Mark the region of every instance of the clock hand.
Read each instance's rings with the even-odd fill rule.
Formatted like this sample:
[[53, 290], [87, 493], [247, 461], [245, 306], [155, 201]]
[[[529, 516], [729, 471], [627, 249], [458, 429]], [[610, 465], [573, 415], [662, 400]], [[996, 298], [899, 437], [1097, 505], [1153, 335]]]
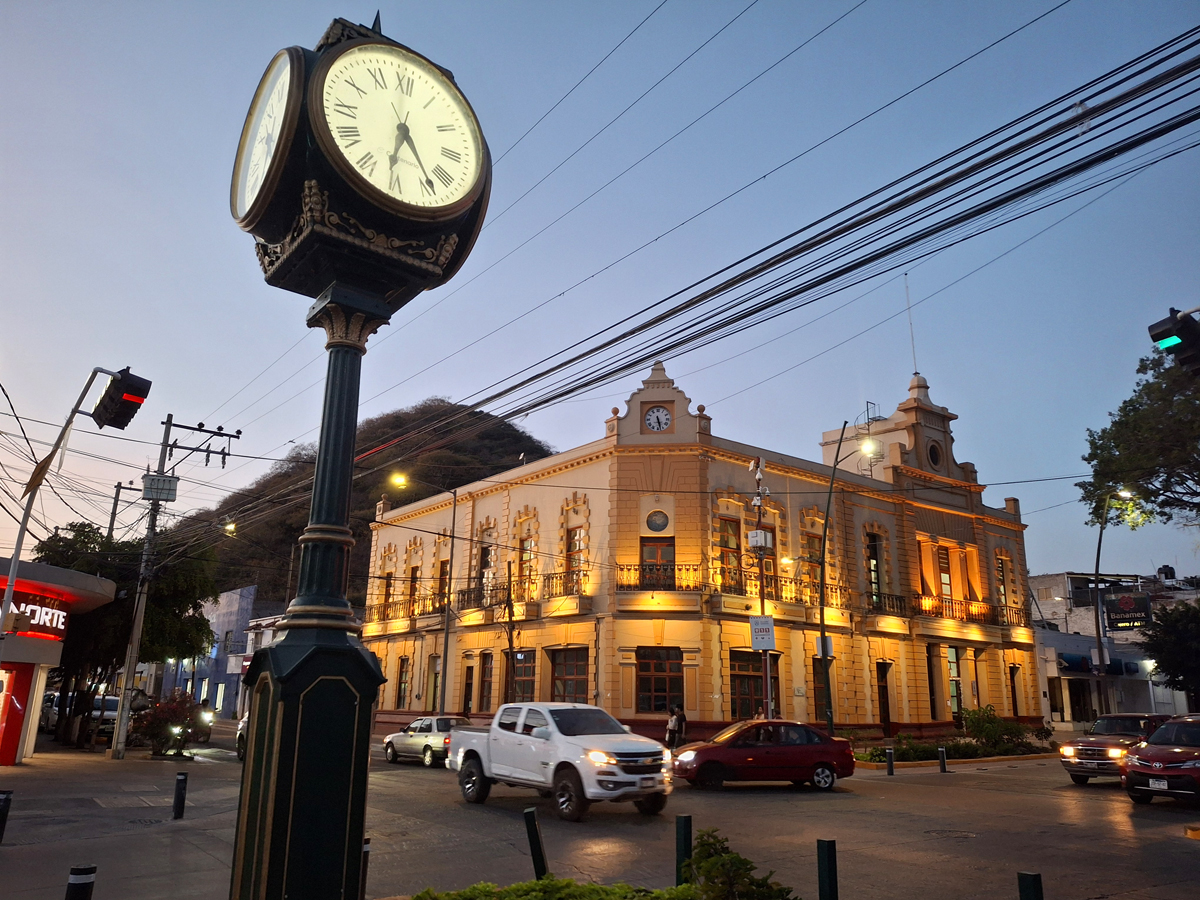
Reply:
[[402, 122], [397, 125], [397, 132], [393, 152], [388, 155], [390, 167], [393, 171], [398, 161], [400, 149], [409, 138], [409, 129], [407, 125]]
[[435, 192], [434, 184], [425, 169], [415, 145], [409, 132], [406, 136], [405, 141], [421, 169], [422, 172], [425, 177], [425, 183], [431, 192]]

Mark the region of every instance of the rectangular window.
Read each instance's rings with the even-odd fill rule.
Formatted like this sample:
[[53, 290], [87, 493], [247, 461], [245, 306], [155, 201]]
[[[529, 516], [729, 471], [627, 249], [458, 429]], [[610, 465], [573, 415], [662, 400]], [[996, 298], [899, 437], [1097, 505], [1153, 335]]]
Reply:
[[1049, 602], [1052, 598], [1052, 588], [1037, 588], [1037, 599], [1040, 601], [1044, 601]]
[[937, 701], [939, 676], [937, 662], [938, 646], [934, 644], [927, 644], [927, 680], [929, 693], [930, 717], [932, 721], [939, 721], [940, 711]]
[[479, 702], [478, 707], [480, 712], [486, 712], [491, 710], [494, 673], [493, 672], [493, 654], [484, 652], [480, 657], [480, 669]]
[[[762, 652], [744, 651], [730, 650], [730, 689], [731, 715], [734, 720], [749, 719], [756, 715], [758, 711], [764, 707], [762, 670]], [[778, 674], [778, 657], [771, 655], [772, 696], [777, 709], [779, 705]]]
[[579, 572], [583, 567], [583, 527], [578, 527], [568, 528], [566, 534], [566, 572]]
[[675, 538], [650, 538], [642, 537], [641, 545], [640, 590], [661, 590], [672, 591], [676, 588], [675, 555]]
[[999, 605], [1006, 605], [1008, 593], [1008, 561], [1005, 557], [997, 555], [996, 560], [996, 575], [998, 598]]
[[465, 666], [462, 709], [463, 716], [469, 716], [473, 709], [474, 675], [474, 666]]
[[940, 581], [940, 596], [944, 599], [953, 599], [949, 549], [940, 545], [936, 550], [937, 556], [937, 562]]
[[528, 650], [524, 651], [515, 651], [513, 655], [512, 682], [512, 702], [533, 702], [535, 698], [535, 651]]
[[390, 572], [385, 574], [384, 578], [383, 593], [383, 601], [385, 604], [391, 601], [393, 592], [393, 573]]
[[674, 704], [684, 703], [681, 647], [637, 647], [636, 652], [638, 674], [637, 695], [637, 709], [638, 713], [655, 712], [667, 713]]
[[730, 517], [720, 517], [718, 527], [718, 548], [720, 564], [724, 569], [735, 570], [740, 569], [741, 553], [741, 524], [739, 519]]
[[398, 662], [395, 707], [397, 709], [406, 709], [408, 700], [410, 675], [409, 658], [405, 656], [399, 658]]
[[447, 597], [449, 589], [450, 567], [449, 559], [439, 561], [437, 581], [437, 596], [440, 601]]
[[802, 532], [798, 539], [795, 559], [797, 577], [814, 582], [820, 582], [820, 567], [822, 552], [822, 540], [819, 534]]
[[509, 707], [502, 711], [497, 722], [497, 728], [515, 733], [522, 708], [520, 707]]
[[552, 668], [552, 702], [589, 703], [588, 674], [588, 648], [570, 648], [550, 652]]
[[962, 688], [960, 659], [961, 651], [955, 647], [947, 647], [947, 661], [949, 685], [949, 709], [956, 723], [961, 716], [962, 708]]
[[882, 540], [880, 535], [869, 532], [866, 536], [866, 546], [869, 590], [872, 596], [876, 597], [883, 592], [882, 561]]
[[414, 600], [418, 597], [420, 578], [420, 566], [411, 566], [409, 572], [408, 597], [410, 601]]
[[517, 574], [519, 578], [524, 578], [532, 574], [534, 557], [533, 542], [533, 538], [522, 538], [519, 543], [518, 568]]

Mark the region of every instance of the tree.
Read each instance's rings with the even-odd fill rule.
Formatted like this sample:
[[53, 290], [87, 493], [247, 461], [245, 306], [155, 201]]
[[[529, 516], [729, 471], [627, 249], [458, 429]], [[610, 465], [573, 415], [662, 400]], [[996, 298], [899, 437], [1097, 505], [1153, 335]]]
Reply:
[[1162, 678], [1165, 685], [1174, 690], [1184, 691], [1188, 697], [1189, 709], [1200, 709], [1200, 607], [1186, 602], [1167, 608], [1156, 609], [1151, 623], [1142, 629], [1142, 637], [1135, 644], [1155, 661], [1156, 671]]
[[[1172, 362], [1171, 356], [1159, 351], [1140, 360], [1137, 371], [1140, 377], [1132, 394], [1110, 417], [1110, 424], [1098, 431], [1088, 430], [1089, 451], [1083, 458], [1093, 469], [1092, 481], [1077, 483], [1091, 511], [1091, 524], [1098, 524], [1105, 505], [1105, 497], [1112, 494], [1109, 522], [1121, 521], [1133, 527], [1155, 519], [1165, 522], [1177, 521], [1187, 526], [1200, 525], [1200, 383]], [[1120, 500], [1114, 493], [1124, 488], [1135, 494], [1131, 500]]]

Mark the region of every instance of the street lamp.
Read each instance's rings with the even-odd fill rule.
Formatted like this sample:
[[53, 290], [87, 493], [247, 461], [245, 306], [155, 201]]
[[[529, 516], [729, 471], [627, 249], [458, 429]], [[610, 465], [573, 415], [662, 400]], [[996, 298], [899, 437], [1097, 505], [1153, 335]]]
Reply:
[[[454, 555], [456, 530], [457, 488], [450, 488], [449, 492], [452, 498], [452, 509], [448, 566], [448, 573], [444, 603], [444, 628], [441, 681], [438, 711], [439, 715], [444, 715], [446, 710], [447, 687], [449, 671], [449, 642], [451, 615], [451, 603], [453, 595]], [[403, 489], [408, 486], [411, 477], [401, 473], [394, 473], [389, 480], [397, 487]], [[445, 492], [445, 489], [412, 477], [411, 480], [435, 489]]]
[[1100, 604], [1100, 573], [1102, 541], [1112, 498], [1115, 495], [1126, 501], [1134, 496], [1128, 489], [1120, 488], [1108, 491], [1105, 495], [1103, 512], [1100, 518], [1094, 574], [1094, 609], [1097, 655], [1098, 688], [1102, 713], [1108, 713], [1108, 698], [1104, 678], [1106, 671], [1105, 650], [1102, 638]]

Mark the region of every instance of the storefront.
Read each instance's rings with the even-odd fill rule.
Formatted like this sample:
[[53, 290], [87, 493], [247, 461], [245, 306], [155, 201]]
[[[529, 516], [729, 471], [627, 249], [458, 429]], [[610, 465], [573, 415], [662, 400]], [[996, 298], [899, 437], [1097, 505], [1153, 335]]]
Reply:
[[[106, 579], [52, 566], [22, 561], [18, 568], [10, 621], [6, 624], [0, 659], [0, 765], [15, 765], [32, 755], [49, 670], [59, 665], [62, 645], [71, 616], [86, 613], [113, 600], [116, 584]], [[10, 560], [0, 558], [0, 590], [6, 589]]]

